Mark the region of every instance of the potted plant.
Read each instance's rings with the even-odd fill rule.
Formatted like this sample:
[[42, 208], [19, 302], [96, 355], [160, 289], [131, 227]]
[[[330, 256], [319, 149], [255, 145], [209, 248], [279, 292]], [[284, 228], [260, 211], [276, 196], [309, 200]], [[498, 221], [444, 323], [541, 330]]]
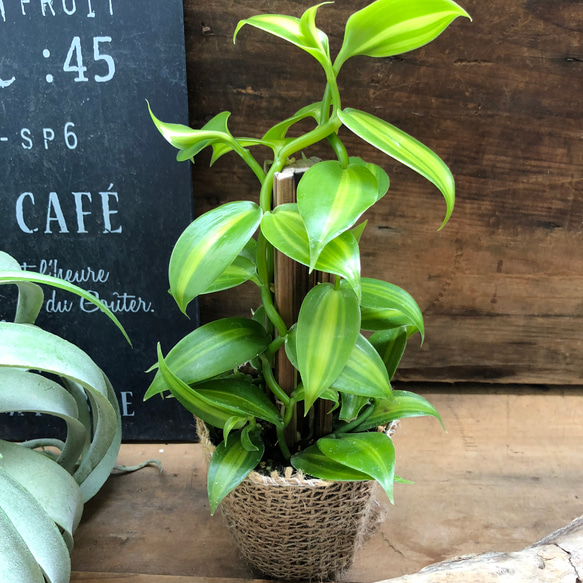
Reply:
[[14, 322], [0, 321], [0, 413], [27, 412], [51, 416], [63, 420], [66, 427], [66, 439], [62, 439], [60, 435], [18, 443], [6, 441], [0, 431], [0, 531], [3, 537], [0, 552], [0, 580], [4, 583], [45, 583], [68, 583], [70, 578], [70, 554], [73, 544], [73, 534], [80, 520], [84, 503], [96, 494], [109, 475], [116, 461], [121, 440], [121, 419], [116, 396], [107, 377], [85, 352], [69, 342], [34, 325], [43, 304], [43, 290], [38, 284], [46, 284], [72, 292], [95, 304], [113, 320], [127, 339], [127, 335], [113, 313], [91, 294], [66, 281], [38, 273], [22, 271], [18, 262], [8, 254], [0, 251], [0, 284], [14, 284], [18, 286], [18, 299]]
[[[179, 237], [169, 263], [170, 291], [183, 314], [196, 296], [227, 289], [251, 280], [260, 288], [261, 304], [249, 318], [226, 318], [197, 327], [164, 355], [159, 345], [156, 374], [144, 398], [168, 392], [201, 421], [202, 436], [211, 451], [208, 473], [208, 491], [211, 513], [221, 504], [245, 558], [261, 573], [283, 579], [331, 578], [351, 564], [343, 540], [350, 537], [347, 549], [355, 549], [371, 521], [370, 483], [378, 482], [392, 502], [395, 477], [393, 441], [383, 428], [404, 417], [431, 415], [439, 419], [439, 413], [424, 398], [411, 392], [393, 390], [390, 382], [410, 336], [424, 333], [422, 313], [409, 293], [388, 282], [360, 275], [359, 239], [365, 225], [360, 216], [386, 194], [390, 181], [383, 168], [348, 153], [338, 131], [343, 127], [425, 177], [441, 191], [446, 203], [445, 225], [454, 205], [454, 179], [444, 162], [424, 145], [389, 123], [361, 110], [342, 107], [337, 78], [345, 61], [357, 56], [388, 57], [413, 50], [435, 39], [457, 16], [470, 16], [452, 0], [379, 0], [354, 13], [347, 21], [342, 46], [333, 60], [326, 34], [315, 25], [320, 5], [311, 7], [299, 17], [269, 14], [250, 17], [236, 26], [235, 39], [245, 24], [284, 39], [312, 55], [323, 68], [326, 81], [321, 101], [303, 107], [258, 138], [235, 137], [228, 128], [229, 111], [218, 114], [199, 130], [161, 121], [150, 113], [162, 136], [179, 150], [178, 161], [191, 160], [205, 148], [212, 148], [212, 163], [231, 151], [241, 156], [258, 180], [258, 199], [226, 203], [197, 218]], [[294, 202], [273, 201], [274, 184], [297, 155], [302, 155], [318, 142], [328, 142], [334, 159], [304, 162]], [[305, 294], [295, 320], [281, 314], [290, 288], [282, 288], [279, 266], [287, 261], [323, 276]], [[348, 498], [357, 501], [352, 511], [342, 510], [331, 516], [333, 485], [349, 489]], [[306, 497], [323, 499], [328, 519], [306, 510]], [[346, 535], [347, 526], [340, 517], [352, 514], [361, 534]], [[277, 495], [251, 493], [247, 490], [271, 485]], [[262, 555], [269, 546], [274, 549], [274, 564], [270, 567]], [[299, 122], [312, 120], [312, 128], [297, 135]], [[254, 152], [266, 148], [268, 162], [262, 163]], [[245, 543], [242, 535], [258, 533], [264, 537]], [[263, 497], [264, 507], [255, 511], [250, 504]], [[298, 499], [300, 510], [283, 512]], [[306, 556], [299, 556], [299, 547], [305, 547]]]

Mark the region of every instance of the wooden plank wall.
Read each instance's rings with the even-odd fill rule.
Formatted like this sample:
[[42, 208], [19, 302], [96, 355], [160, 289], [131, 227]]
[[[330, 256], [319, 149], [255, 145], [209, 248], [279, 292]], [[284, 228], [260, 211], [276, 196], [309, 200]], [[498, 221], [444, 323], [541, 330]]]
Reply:
[[[513, 383], [582, 384], [583, 340], [583, 52], [583, 9], [577, 0], [460, 0], [474, 20], [457, 19], [439, 39], [420, 50], [391, 59], [356, 58], [345, 65], [341, 78], [344, 105], [367, 110], [409, 132], [438, 152], [456, 176], [457, 200], [453, 218], [443, 231], [438, 232], [445, 204], [432, 185], [346, 133], [342, 134], [352, 152], [382, 165], [392, 177], [390, 193], [365, 217], [370, 220], [361, 245], [364, 274], [392, 281], [410, 291], [425, 313], [427, 336], [423, 346], [409, 346], [399, 378], [411, 381], [476, 381]], [[291, 45], [246, 26], [234, 46], [231, 37], [238, 20], [266, 11], [298, 15], [313, 2], [305, 0], [234, 1], [230, 0], [184, 0], [191, 123], [197, 128], [222, 110], [232, 111], [230, 126], [234, 134], [260, 136], [269, 126], [303, 106], [321, 99], [322, 75], [314, 60]], [[258, 196], [254, 176], [232, 155], [221, 160], [210, 171], [203, 156], [194, 168], [196, 209], [199, 214], [223, 202]], [[238, 289], [200, 299], [202, 322], [231, 315], [245, 315], [259, 300], [251, 284]], [[368, 4], [362, 0], [337, 0], [335, 4], [321, 7], [317, 24], [329, 34], [333, 50], [341, 43], [344, 22], [351, 12]]]

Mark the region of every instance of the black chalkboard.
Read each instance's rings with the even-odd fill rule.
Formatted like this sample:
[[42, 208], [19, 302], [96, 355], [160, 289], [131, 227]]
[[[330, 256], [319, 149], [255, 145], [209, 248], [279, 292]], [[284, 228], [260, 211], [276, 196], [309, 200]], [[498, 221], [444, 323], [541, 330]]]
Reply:
[[[182, 0], [0, 0], [0, 249], [14, 256], [25, 268], [66, 278], [97, 294], [114, 310], [134, 343], [131, 350], [114, 324], [90, 305], [60, 290], [45, 289], [46, 302], [37, 324], [68, 339], [87, 351], [109, 376], [120, 398], [124, 440], [181, 440], [193, 438], [192, 419], [172, 399], [141, 402], [151, 376], [144, 373], [156, 360], [156, 341], [160, 341], [165, 352], [199, 322], [195, 305], [188, 320], [182, 316], [168, 293], [167, 266], [173, 244], [193, 216], [190, 165], [176, 162], [174, 152], [157, 132], [149, 116], [146, 98], [159, 119], [188, 123]], [[40, 420], [14, 415], [2, 420], [2, 438], [33, 437]], [[13, 290], [0, 286], [0, 319], [13, 319]]]

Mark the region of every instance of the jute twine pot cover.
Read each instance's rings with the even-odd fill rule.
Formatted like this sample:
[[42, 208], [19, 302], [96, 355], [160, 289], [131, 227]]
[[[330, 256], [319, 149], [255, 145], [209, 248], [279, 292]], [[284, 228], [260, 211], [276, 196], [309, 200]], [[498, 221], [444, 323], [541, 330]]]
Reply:
[[[254, 471], [232, 492], [219, 505], [232, 537], [242, 557], [255, 572], [261, 576], [283, 580], [313, 580], [324, 581], [339, 578], [352, 564], [358, 550], [383, 519], [376, 496], [376, 481], [336, 482], [308, 478], [290, 467], [281, 475], [275, 472], [268, 476]], [[206, 457], [209, 461], [215, 449], [210, 441], [207, 427], [197, 419], [197, 430]]]

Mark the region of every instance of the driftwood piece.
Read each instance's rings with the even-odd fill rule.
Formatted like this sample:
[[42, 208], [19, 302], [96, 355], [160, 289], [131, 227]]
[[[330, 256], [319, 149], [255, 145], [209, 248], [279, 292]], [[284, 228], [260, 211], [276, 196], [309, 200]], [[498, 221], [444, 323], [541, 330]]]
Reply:
[[384, 581], [379, 583], [513, 583], [521, 582], [538, 583], [583, 583], [583, 515], [564, 527], [534, 544], [520, 551], [511, 553], [495, 552], [462, 556], [428, 566], [417, 573]]

